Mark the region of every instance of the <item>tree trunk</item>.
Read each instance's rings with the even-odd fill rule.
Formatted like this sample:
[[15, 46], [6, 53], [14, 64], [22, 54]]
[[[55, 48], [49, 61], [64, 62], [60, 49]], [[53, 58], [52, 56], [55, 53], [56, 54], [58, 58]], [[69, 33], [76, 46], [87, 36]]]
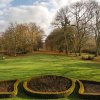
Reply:
[[74, 48], [74, 53], [76, 57], [77, 55], [77, 53], [75, 47]]
[[95, 56], [96, 58], [99, 54], [99, 47], [97, 45], [96, 50]]
[[67, 55], [68, 56], [69, 55], [68, 46], [67, 39], [64, 31], [65, 43], [65, 52]]
[[79, 47], [78, 50], [79, 56], [81, 56], [81, 47]]

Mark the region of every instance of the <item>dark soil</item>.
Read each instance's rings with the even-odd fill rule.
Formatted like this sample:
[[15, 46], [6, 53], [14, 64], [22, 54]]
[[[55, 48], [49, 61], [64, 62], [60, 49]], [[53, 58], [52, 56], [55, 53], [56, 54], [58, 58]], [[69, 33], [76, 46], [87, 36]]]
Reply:
[[89, 81], [91, 82], [87, 81], [82, 81], [82, 82], [84, 85], [85, 93], [100, 93], [100, 82], [95, 82]]
[[60, 76], [55, 76], [49, 75], [51, 76], [47, 75], [49, 76], [44, 76], [31, 79], [28, 83], [28, 88], [34, 91], [43, 92], [57, 92], [66, 91], [71, 85], [71, 80], [68, 79]]
[[14, 85], [15, 81], [0, 81], [0, 92], [12, 92], [14, 89]]

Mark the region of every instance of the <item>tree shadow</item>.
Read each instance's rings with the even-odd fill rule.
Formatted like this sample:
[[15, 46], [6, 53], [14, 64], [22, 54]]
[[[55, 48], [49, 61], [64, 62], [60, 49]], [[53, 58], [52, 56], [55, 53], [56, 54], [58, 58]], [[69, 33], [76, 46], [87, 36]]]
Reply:
[[18, 93], [17, 97], [25, 99], [27, 98], [28, 99], [32, 99], [32, 97], [28, 96], [25, 92], [24, 88], [23, 87], [23, 82], [25, 81], [21, 81], [18, 86]]
[[79, 90], [79, 86], [77, 81], [75, 84], [75, 88], [73, 92], [68, 98], [71, 100], [82, 100], [84, 99], [80, 99], [79, 96], [78, 92]]

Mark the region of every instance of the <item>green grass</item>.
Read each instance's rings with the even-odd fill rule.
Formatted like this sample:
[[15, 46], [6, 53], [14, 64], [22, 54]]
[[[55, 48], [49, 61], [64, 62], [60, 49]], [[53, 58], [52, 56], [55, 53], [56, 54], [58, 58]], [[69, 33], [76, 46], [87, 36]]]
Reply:
[[[33, 54], [32, 56], [16, 57], [14, 57], [3, 60], [0, 61], [0, 80], [18, 79], [22, 82], [30, 77], [40, 75], [59, 75], [71, 78], [78, 79], [85, 79], [96, 80], [100, 81], [100, 63], [98, 63], [90, 61], [84, 61], [77, 59], [73, 57], [60, 56], [56, 55], [38, 54]], [[14, 98], [2, 99], [3, 100], [37, 100], [33, 98], [26, 95], [25, 94], [21, 85], [20, 83], [19, 87], [20, 87], [18, 95]], [[58, 100], [80, 100], [77, 96], [73, 95], [72, 96], [61, 99]], [[36, 99], [38, 100], [40, 99]]]

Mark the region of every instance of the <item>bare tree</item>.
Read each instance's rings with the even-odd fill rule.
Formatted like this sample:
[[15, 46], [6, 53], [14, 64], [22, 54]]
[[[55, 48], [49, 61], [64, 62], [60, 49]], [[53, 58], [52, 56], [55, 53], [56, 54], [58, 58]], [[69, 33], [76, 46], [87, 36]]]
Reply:
[[44, 31], [38, 26], [34, 23], [30, 23], [29, 26], [29, 30], [28, 31], [30, 34], [31, 48], [32, 46], [31, 51], [35, 50], [39, 50], [40, 47], [42, 47], [42, 38], [44, 34]]
[[11, 23], [6, 31], [3, 35], [4, 41], [5, 46], [4, 46], [8, 53], [10, 54], [14, 54], [15, 57], [16, 55], [16, 43], [17, 39], [16, 41], [16, 35], [15, 28], [14, 24]]
[[63, 29], [63, 33], [65, 40], [65, 51], [68, 56], [69, 52], [68, 48], [69, 48], [68, 44], [67, 33], [67, 28], [70, 24], [69, 18], [68, 20], [69, 14], [68, 16], [69, 12], [68, 7], [67, 7], [60, 9], [57, 13], [57, 14], [53, 24]]
[[91, 21], [90, 25], [92, 32], [92, 36], [94, 33], [96, 46], [96, 51], [95, 56], [98, 56], [100, 51], [100, 4], [99, 6], [98, 2], [93, 1], [91, 2], [94, 6], [93, 11], [94, 16], [92, 20]]
[[10, 25], [6, 31], [4, 33], [2, 37], [5, 39], [3, 39], [4, 41], [4, 50], [8, 52], [10, 54], [16, 56], [16, 54], [21, 53], [26, 53], [27, 51], [31, 52], [30, 51], [32, 52], [34, 48], [38, 50], [42, 44], [42, 40], [43, 32], [41, 28], [39, 27], [34, 23], [32, 24], [10, 24]]
[[[81, 51], [84, 45], [86, 41], [86, 37], [89, 37], [87, 36], [88, 30], [87, 32], [88, 28], [88, 24], [91, 20], [93, 18], [93, 14], [92, 9], [93, 11], [93, 5], [89, 2], [85, 2], [79, 1], [81, 2], [76, 2], [75, 4], [71, 5], [71, 9], [70, 12], [71, 12], [73, 17], [73, 21], [75, 25], [74, 26], [76, 27], [77, 31], [77, 50], [79, 54], [80, 55], [81, 55]], [[84, 41], [85, 39], [85, 42]]]
[[[60, 28], [56, 28], [58, 29], [54, 29], [49, 35], [46, 39], [45, 41], [46, 47], [46, 49], [53, 51], [54, 50], [58, 50], [56, 51], [63, 52], [64, 50], [64, 46], [65, 48], [64, 43], [65, 45], [64, 40], [63, 30]], [[55, 37], [56, 37], [56, 38], [55, 39]]]

